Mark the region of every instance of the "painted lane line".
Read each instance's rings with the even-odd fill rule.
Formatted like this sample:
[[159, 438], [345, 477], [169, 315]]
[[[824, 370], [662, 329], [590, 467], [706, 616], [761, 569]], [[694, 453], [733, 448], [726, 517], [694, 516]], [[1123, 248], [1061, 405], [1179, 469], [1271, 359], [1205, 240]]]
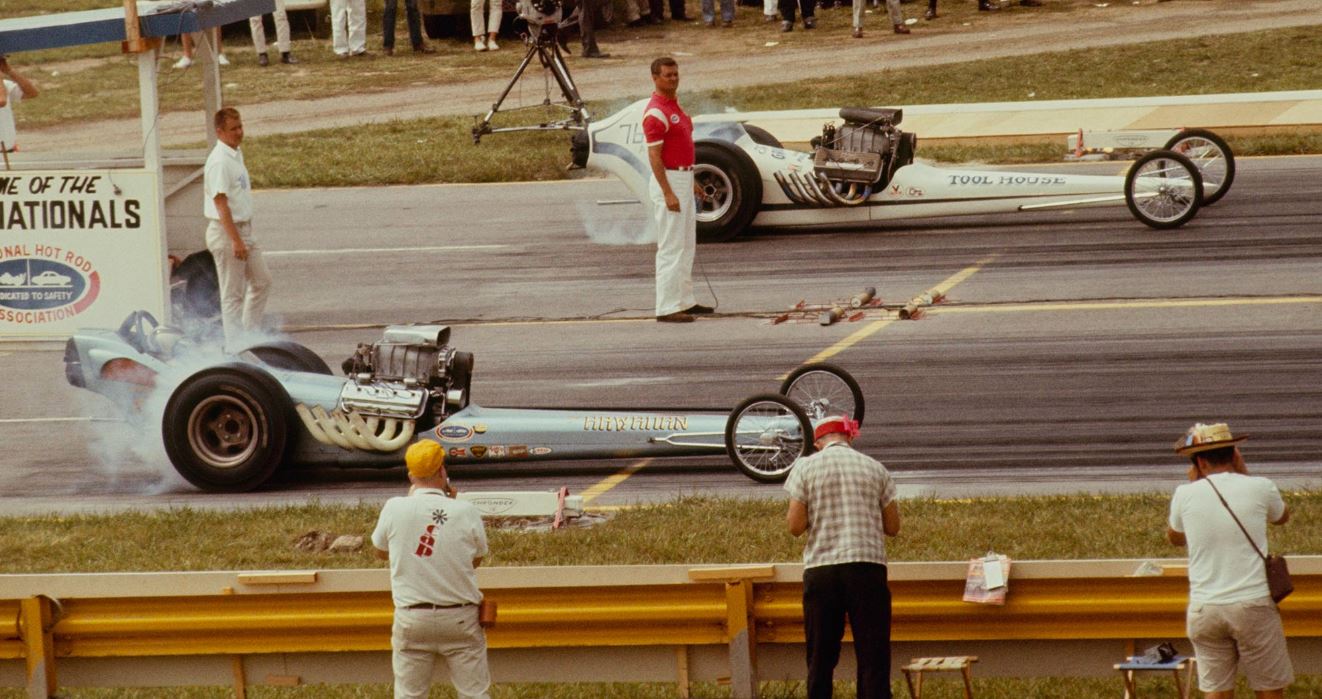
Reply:
[[581, 493], [582, 502], [585, 506], [598, 497], [612, 489], [652, 462], [653, 458], [647, 458], [632, 464], [619, 472], [608, 477]]
[[120, 418], [75, 417], [47, 417], [45, 418], [20, 418], [0, 419], [0, 424], [50, 423], [87, 422], [125, 422]]
[[[557, 325], [606, 324], [635, 323], [655, 323], [655, 318], [622, 318], [529, 320], [484, 322], [476, 321], [467, 321], [451, 322], [437, 321], [455, 328], [480, 328], [503, 327]], [[280, 330], [289, 333], [295, 333], [325, 331], [380, 329], [386, 327], [380, 323], [352, 323], [348, 324], [292, 325], [281, 326]]]
[[987, 306], [949, 307], [936, 306], [929, 309], [934, 315], [980, 313], [1095, 310], [1214, 307], [1299, 304], [1322, 304], [1322, 296], [1300, 297], [1201, 299], [1161, 299], [1142, 301], [1102, 302], [1052, 302], [1011, 304]]
[[382, 248], [306, 249], [284, 250], [264, 250], [263, 255], [277, 257], [352, 254], [396, 253], [422, 253], [505, 249], [513, 246], [500, 244], [488, 244], [486, 245], [461, 245], [439, 246]]
[[[820, 352], [807, 360], [804, 364], [809, 364], [824, 361], [859, 343], [882, 329], [895, 322], [896, 318], [888, 318], [875, 321]], [[960, 271], [925, 292], [934, 295], [945, 295], [951, 288], [964, 281], [981, 270], [983, 266], [995, 259], [996, 255], [991, 255]], [[782, 381], [788, 378], [788, 372], [777, 378]]]

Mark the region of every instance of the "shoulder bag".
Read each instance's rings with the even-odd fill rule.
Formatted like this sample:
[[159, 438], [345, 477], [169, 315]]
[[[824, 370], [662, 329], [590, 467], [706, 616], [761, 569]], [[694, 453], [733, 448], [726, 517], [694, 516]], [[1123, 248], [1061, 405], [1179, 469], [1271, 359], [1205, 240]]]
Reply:
[[1290, 595], [1294, 590], [1286, 559], [1282, 556], [1276, 554], [1264, 555], [1209, 477], [1206, 479], [1222, 504], [1242, 531], [1257, 554], [1264, 562], [1270, 595], [1273, 601], [1278, 603]]

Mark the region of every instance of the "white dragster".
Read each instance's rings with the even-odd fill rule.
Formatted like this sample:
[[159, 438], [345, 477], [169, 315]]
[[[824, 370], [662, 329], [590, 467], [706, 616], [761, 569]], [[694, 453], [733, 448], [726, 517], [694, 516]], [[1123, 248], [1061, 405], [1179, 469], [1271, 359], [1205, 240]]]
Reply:
[[[1138, 159], [1125, 176], [1050, 174], [938, 167], [913, 162], [917, 136], [898, 130], [902, 109], [840, 109], [841, 124], [827, 124], [810, 152], [786, 149], [766, 130], [716, 115], [694, 117], [696, 151], [695, 180], [702, 190], [697, 213], [699, 241], [727, 241], [751, 226], [792, 226], [1002, 213], [1126, 204], [1136, 219], [1156, 229], [1179, 227], [1194, 217], [1200, 207], [1221, 198], [1230, 184], [1234, 156], [1220, 138], [1204, 130], [1184, 131], [1169, 144]], [[574, 164], [602, 169], [619, 177], [640, 201], [645, 201], [650, 170], [641, 122], [645, 99], [599, 121], [593, 121], [574, 135]]]

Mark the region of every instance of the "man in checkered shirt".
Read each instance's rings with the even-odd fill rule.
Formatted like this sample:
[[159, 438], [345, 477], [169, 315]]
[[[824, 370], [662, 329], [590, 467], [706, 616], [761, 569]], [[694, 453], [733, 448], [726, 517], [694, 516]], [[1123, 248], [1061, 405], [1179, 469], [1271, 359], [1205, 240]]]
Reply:
[[818, 423], [813, 433], [817, 452], [798, 461], [784, 486], [791, 498], [787, 515], [788, 530], [795, 536], [808, 533], [804, 551], [803, 598], [808, 669], [808, 699], [829, 699], [832, 695], [832, 676], [839, 657], [846, 614], [853, 634], [857, 669], [857, 695], [859, 699], [890, 699], [890, 648], [891, 596], [888, 587], [884, 536], [896, 536], [901, 528], [894, 481], [884, 465], [852, 448], [851, 443], [858, 433], [858, 422], [837, 415]]

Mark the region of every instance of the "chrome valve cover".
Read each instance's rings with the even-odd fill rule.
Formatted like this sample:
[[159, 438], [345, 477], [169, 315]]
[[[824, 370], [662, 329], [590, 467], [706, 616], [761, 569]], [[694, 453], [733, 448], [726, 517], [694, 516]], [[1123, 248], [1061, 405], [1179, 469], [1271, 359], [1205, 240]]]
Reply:
[[346, 382], [340, 394], [338, 402], [338, 409], [345, 413], [355, 413], [367, 417], [386, 417], [408, 419], [417, 419], [425, 409], [428, 392], [425, 388], [408, 388], [377, 383], [366, 383]]

